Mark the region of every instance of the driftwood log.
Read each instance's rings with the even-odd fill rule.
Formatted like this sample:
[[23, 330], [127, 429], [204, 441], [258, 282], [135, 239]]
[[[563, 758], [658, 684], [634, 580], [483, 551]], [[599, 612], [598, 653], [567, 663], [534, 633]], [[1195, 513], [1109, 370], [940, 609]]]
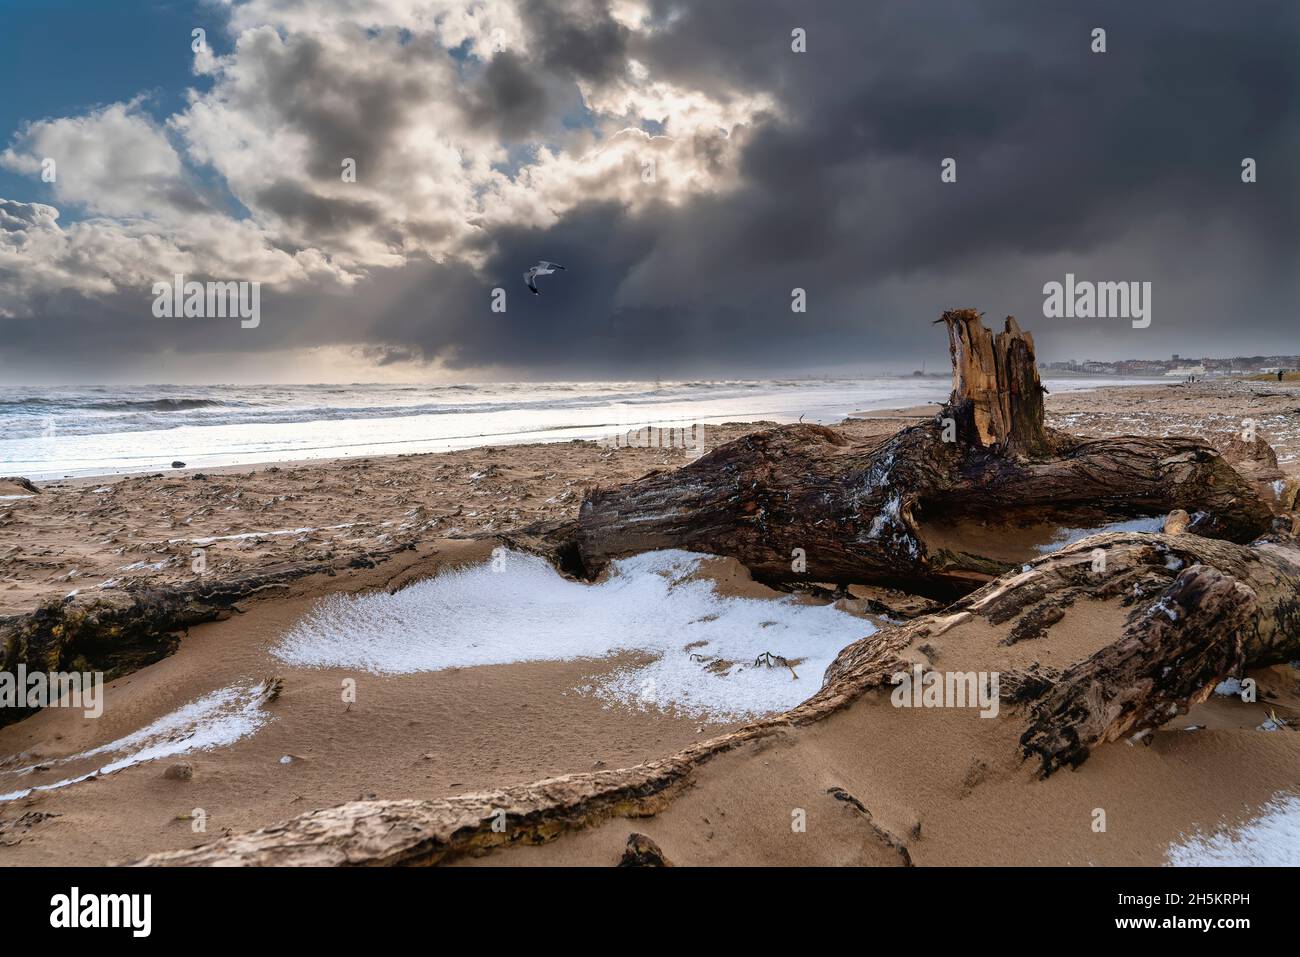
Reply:
[[944, 313], [953, 364], [953, 392], [937, 417], [870, 445], [855, 444], [840, 433], [816, 425], [790, 425], [743, 437], [671, 472], [656, 472], [621, 487], [591, 491], [574, 522], [546, 531], [543, 547], [564, 570], [584, 578], [597, 576], [611, 559], [658, 548], [680, 548], [735, 557], [765, 583], [879, 583], [946, 600], [957, 597], [1018, 566], [1022, 559], [988, 547], [1003, 532], [1026, 526], [1094, 528], [1122, 519], [1187, 510], [1194, 534], [1246, 543], [1271, 528], [1272, 514], [1253, 487], [1213, 449], [1194, 438], [1083, 439], [1047, 428], [1032, 338], [1008, 318], [1003, 332], [993, 336], [973, 309]]
[[1095, 745], [1124, 738], [1139, 740], [1208, 696], [1220, 681], [1251, 669], [1300, 659], [1300, 548], [1293, 542], [1261, 542], [1249, 547], [1187, 534], [1105, 534], [1091, 537], [986, 586], [937, 613], [894, 627], [846, 648], [827, 670], [823, 686], [843, 684], [860, 689], [884, 685], [903, 662], [896, 656], [902, 648], [931, 640], [976, 618], [1007, 630], [1004, 646], [1045, 637], [1051, 626], [1074, 615], [1080, 603], [1117, 600], [1130, 609], [1120, 637], [1058, 674], [1014, 673], [1004, 676], [1001, 692], [1014, 704], [1027, 708], [1028, 720], [1021, 742], [1026, 757], [1038, 759], [1044, 777], [1064, 766], [1079, 766]]

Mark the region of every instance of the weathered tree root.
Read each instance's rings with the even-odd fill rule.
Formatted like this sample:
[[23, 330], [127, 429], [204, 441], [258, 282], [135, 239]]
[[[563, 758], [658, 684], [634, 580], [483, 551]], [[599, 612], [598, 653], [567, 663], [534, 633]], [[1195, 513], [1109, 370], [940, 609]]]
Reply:
[[1031, 338], [1008, 319], [1006, 331], [993, 338], [973, 309], [944, 313], [954, 361], [954, 391], [948, 405], [934, 421], [912, 426], [875, 445], [856, 445], [838, 432], [815, 425], [791, 425], [745, 436], [671, 472], [656, 472], [618, 488], [590, 492], [574, 522], [536, 531], [542, 548], [562, 570], [588, 578], [598, 575], [610, 559], [660, 548], [682, 548], [735, 557], [763, 582], [877, 583], [944, 599], [955, 598], [1012, 569], [1016, 563], [978, 553], [979, 546], [934, 546], [925, 531], [952, 521], [982, 520], [1007, 527], [1035, 523], [1093, 526], [1117, 519], [1185, 510], [1192, 515], [1191, 532], [1244, 543], [1270, 530], [1273, 516], [1255, 489], [1215, 451], [1196, 439], [1128, 437], [1086, 440], [1046, 429]]
[[785, 721], [762, 722], [663, 759], [632, 768], [565, 776], [516, 787], [436, 801], [361, 801], [315, 811], [267, 828], [228, 837], [191, 849], [153, 854], [136, 863], [145, 866], [426, 866], [465, 856], [479, 856], [505, 847], [544, 844], [567, 832], [596, 825], [612, 817], [646, 817], [661, 811], [698, 765], [739, 745], [780, 732]]
[[1025, 756], [1038, 758], [1044, 777], [1064, 766], [1078, 766], [1098, 743], [1147, 734], [1208, 696], [1219, 680], [1256, 668], [1300, 658], [1300, 549], [1293, 544], [1261, 543], [1251, 547], [1192, 536], [1110, 534], [1091, 537], [982, 588], [941, 611], [892, 630], [887, 645], [875, 645], [870, 638], [847, 647], [829, 667], [824, 681], [828, 687], [851, 677], [870, 683], [895, 666], [880, 660], [906, 634], [909, 644], [941, 635], [973, 616], [995, 624], [1011, 623], [1010, 635], [1044, 620], [1043, 609], [1050, 609], [1053, 621], [1069, 618], [1081, 599], [1119, 599], [1131, 609], [1121, 638], [1059, 674], [1015, 673], [1000, 689], [1006, 701], [1031, 705], [1029, 725], [1021, 740]]

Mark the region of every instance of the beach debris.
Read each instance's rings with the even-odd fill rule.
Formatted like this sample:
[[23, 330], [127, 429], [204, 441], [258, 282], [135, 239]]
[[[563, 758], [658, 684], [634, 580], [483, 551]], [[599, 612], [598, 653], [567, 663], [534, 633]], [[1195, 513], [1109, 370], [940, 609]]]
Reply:
[[1243, 439], [1240, 435], [1234, 434], [1227, 444], [1221, 447], [1222, 456], [1241, 473], [1254, 482], [1268, 482], [1284, 479], [1275, 450], [1262, 436], [1256, 436], [1249, 440]]
[[1257, 730], [1266, 731], [1274, 731], [1286, 729], [1290, 729], [1290, 722], [1283, 718], [1279, 717], [1276, 713], [1275, 709], [1270, 709], [1269, 717], [1257, 727]]
[[189, 762], [178, 762], [169, 766], [163, 773], [163, 777], [170, 780], [184, 781], [188, 781], [192, 780], [194, 772], [193, 767]]
[[20, 843], [31, 829], [49, 819], [61, 817], [61, 814], [30, 809], [17, 818], [9, 820], [0, 820], [0, 846], [15, 846]]
[[785, 667], [790, 670], [794, 680], [798, 680], [798, 676], [788, 660], [780, 655], [776, 655], [769, 651], [766, 651], [755, 658], [754, 667], [761, 666], [771, 668], [779, 665]]
[[171, 467], [174, 469], [184, 468], [186, 463], [180, 460], [176, 460], [171, 463]]
[[880, 615], [887, 615], [897, 619], [908, 620], [940, 610], [943, 606], [940, 602], [889, 587], [855, 584], [849, 584], [845, 590], [850, 599], [839, 599], [843, 601], [856, 599], [863, 601], [866, 611]]
[[271, 703], [278, 699], [283, 690], [284, 682], [282, 678], [278, 676], [274, 676], [265, 680], [262, 684], [260, 696], [263, 703]]
[[643, 834], [632, 832], [629, 837], [622, 856], [617, 867], [670, 867], [674, 866], [654, 840]]
[[[836, 800], [844, 803], [864, 819], [879, 842], [897, 852], [903, 866], [912, 868], [913, 864], [907, 844], [875, 821], [869, 809], [857, 798], [842, 787], [833, 786], [825, 792]], [[914, 829], [919, 833], [919, 822]]]
[[547, 261], [540, 261], [537, 265], [530, 267], [524, 275], [525, 281], [531, 292], [536, 295], [540, 294], [535, 282], [536, 277], [546, 275], [551, 275], [557, 270], [564, 271], [566, 267]]

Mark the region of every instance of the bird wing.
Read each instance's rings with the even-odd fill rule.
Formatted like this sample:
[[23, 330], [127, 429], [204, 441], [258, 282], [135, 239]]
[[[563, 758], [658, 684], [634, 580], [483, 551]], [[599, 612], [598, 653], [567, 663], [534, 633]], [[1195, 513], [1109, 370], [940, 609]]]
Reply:
[[533, 278], [533, 270], [530, 269], [527, 273], [524, 274], [525, 281], [529, 289], [535, 294], [539, 294], [539, 290], [534, 283]]

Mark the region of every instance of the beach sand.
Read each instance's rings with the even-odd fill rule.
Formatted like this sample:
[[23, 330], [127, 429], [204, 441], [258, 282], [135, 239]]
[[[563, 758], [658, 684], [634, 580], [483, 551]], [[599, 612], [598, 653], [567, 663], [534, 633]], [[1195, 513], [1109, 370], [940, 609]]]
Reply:
[[[191, 629], [173, 656], [108, 684], [104, 717], [89, 721], [78, 711], [50, 709], [0, 730], [0, 792], [46, 784], [95, 769], [96, 759], [55, 763], [131, 733], [218, 689], [281, 678], [284, 692], [266, 707], [275, 720], [231, 745], [157, 760], [0, 804], [0, 864], [100, 864], [126, 861], [356, 799], [439, 798], [660, 758], [740, 726], [654, 710], [622, 707], [573, 690], [629, 664], [627, 657], [489, 665], [383, 678], [350, 671], [288, 667], [269, 648], [325, 594], [395, 589], [450, 569], [489, 560], [496, 535], [575, 514], [586, 488], [622, 482], [687, 461], [680, 449], [608, 449], [579, 442], [292, 465], [41, 483], [40, 495], [0, 500], [0, 614], [18, 615], [77, 590], [79, 601], [127, 583], [176, 584], [190, 579], [194, 548], [205, 548], [206, 574], [222, 576], [299, 561], [365, 556], [363, 567], [306, 577], [242, 607], [242, 614]], [[1300, 733], [1256, 731], [1271, 707], [1283, 718], [1300, 715], [1300, 672], [1281, 666], [1257, 674], [1268, 705], [1215, 697], [1174, 722], [1145, 747], [1120, 743], [1099, 748], [1083, 768], [1042, 781], [1017, 757], [1015, 717], [984, 720], [973, 712], [897, 710], [883, 696], [868, 696], [817, 723], [714, 757], [653, 819], [614, 819], [546, 846], [493, 854], [476, 861], [489, 864], [614, 863], [631, 831], [647, 833], [678, 863], [898, 864], [902, 856], [879, 832], [895, 835], [917, 864], [1157, 864], [1180, 836], [1246, 820], [1277, 793], [1300, 787]], [[1083, 434], [1199, 434], [1222, 448], [1248, 418], [1276, 449], [1282, 474], [1300, 475], [1300, 390], [1291, 384], [1202, 383], [1118, 388], [1049, 397], [1049, 425]], [[1116, 637], [1122, 620], [1118, 608], [1100, 605], [1037, 641], [998, 650], [997, 635], [953, 628], [941, 642], [944, 667], [990, 669], [990, 663], [1068, 665]], [[885, 435], [933, 409], [872, 412], [838, 426], [854, 440]], [[706, 571], [721, 593], [775, 599], [735, 564], [717, 560]], [[762, 426], [744, 423], [715, 430], [717, 444]], [[346, 678], [357, 679], [356, 702], [344, 703], [339, 689]], [[828, 793], [838, 787], [869, 809], [872, 827], [853, 803]], [[181, 761], [193, 769], [188, 781], [163, 776]], [[1107, 811], [1108, 831], [1091, 828], [1097, 807]], [[790, 828], [794, 809], [805, 811], [805, 831]], [[192, 830], [195, 808], [206, 818], [206, 832]]]

